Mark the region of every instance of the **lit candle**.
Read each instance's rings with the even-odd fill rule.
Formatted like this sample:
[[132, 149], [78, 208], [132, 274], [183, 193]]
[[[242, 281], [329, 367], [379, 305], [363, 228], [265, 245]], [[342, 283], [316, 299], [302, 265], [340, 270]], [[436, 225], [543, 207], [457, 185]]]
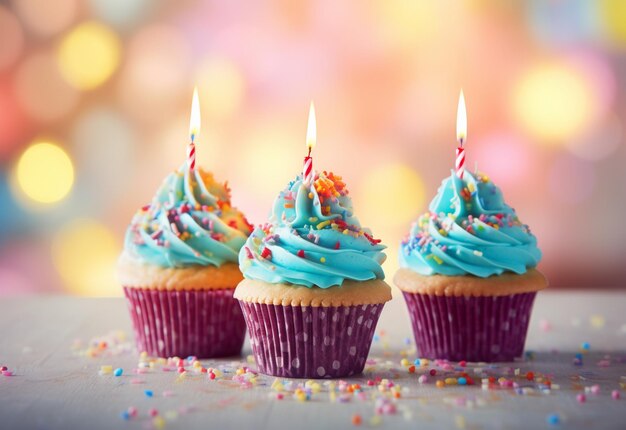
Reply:
[[190, 134], [190, 143], [188, 146], [188, 164], [189, 170], [195, 170], [195, 139], [199, 136], [201, 122], [199, 102], [197, 86], [194, 89], [192, 101], [189, 130]]
[[306, 155], [304, 159], [303, 174], [303, 180], [304, 184], [309, 185], [312, 183], [314, 174], [313, 175], [313, 170], [311, 152], [316, 143], [316, 125], [315, 110], [313, 102], [311, 102], [310, 107], [308, 122], [307, 132], [306, 137], [306, 143], [308, 150], [307, 157]]
[[456, 158], [455, 167], [457, 176], [461, 179], [463, 179], [465, 168], [464, 169], [465, 159], [465, 151], [463, 146], [467, 136], [467, 115], [463, 91], [461, 91], [457, 111], [457, 123], [456, 127], [457, 139], [459, 145], [456, 150]]

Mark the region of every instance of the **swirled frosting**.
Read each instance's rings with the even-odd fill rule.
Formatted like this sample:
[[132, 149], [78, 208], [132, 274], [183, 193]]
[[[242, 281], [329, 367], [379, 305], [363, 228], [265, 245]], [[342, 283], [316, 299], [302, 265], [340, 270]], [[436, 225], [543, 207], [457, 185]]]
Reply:
[[216, 182], [212, 174], [197, 168], [190, 172], [186, 164], [166, 177], [150, 204], [141, 208], [134, 216], [125, 236], [125, 251], [129, 256], [153, 265], [164, 267], [181, 267], [193, 265], [210, 265], [219, 266], [227, 262], [236, 263], [238, 253], [253, 228], [240, 211], [231, 206], [230, 191], [227, 185]]
[[379, 240], [373, 238], [369, 229], [362, 228], [353, 213], [352, 203], [341, 177], [325, 172], [316, 175], [312, 184], [304, 184], [300, 175], [280, 193], [274, 204], [269, 222], [255, 229], [239, 253], [240, 268], [245, 277], [272, 283], [283, 283], [325, 288], [341, 284], [346, 280], [364, 281], [385, 278], [381, 265], [386, 258]]
[[423, 275], [470, 275], [485, 277], [510, 272], [522, 274], [530, 268], [535, 267], [541, 258], [536, 239], [527, 226], [520, 222], [514, 210], [505, 203], [500, 189], [485, 175], [478, 173], [474, 175], [466, 171], [462, 180], [453, 173], [443, 181], [427, 212], [414, 223], [408, 236], [401, 241], [400, 265]]

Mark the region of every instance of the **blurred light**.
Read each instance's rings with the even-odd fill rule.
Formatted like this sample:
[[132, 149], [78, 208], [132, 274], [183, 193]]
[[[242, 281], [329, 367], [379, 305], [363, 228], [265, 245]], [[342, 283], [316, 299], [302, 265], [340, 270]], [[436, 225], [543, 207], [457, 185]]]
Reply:
[[[76, 160], [77, 177], [81, 179], [77, 182], [75, 193], [81, 201], [85, 200], [92, 208], [107, 207], [126, 192], [128, 184], [131, 180], [135, 167], [135, 135], [128, 122], [122, 115], [113, 108], [98, 107], [88, 110], [76, 119], [72, 135], [72, 153]], [[80, 199], [82, 193], [88, 194], [84, 199]], [[92, 195], [100, 196], [93, 202]], [[113, 165], [116, 172], [112, 173]]]
[[[25, 229], [30, 227], [29, 223], [30, 219], [16, 200], [14, 194], [15, 187], [13, 187], [15, 179], [10, 177], [10, 172], [6, 172], [0, 169], [0, 260], [3, 260], [2, 253], [3, 246], [14, 237], [22, 237]], [[16, 249], [11, 249], [9, 254], [13, 255]]]
[[97, 17], [111, 25], [121, 28], [129, 28], [138, 22], [141, 18], [147, 16], [148, 8], [159, 2], [148, 0], [88, 0], [93, 12]]
[[19, 56], [24, 44], [24, 37], [22, 29], [16, 17], [7, 9], [4, 6], [0, 5], [0, 40], [2, 44], [2, 48], [0, 50], [0, 71], [12, 65]]
[[568, 155], [564, 155], [557, 158], [550, 170], [548, 180], [549, 188], [555, 200], [568, 204], [575, 205], [579, 204], [589, 199], [593, 192], [595, 184], [595, 172], [593, 166], [589, 163]]
[[0, 163], [10, 156], [14, 149], [23, 143], [22, 139], [27, 130], [27, 125], [22, 110], [17, 104], [12, 89], [8, 83], [0, 82]]
[[16, 72], [16, 93], [19, 103], [28, 114], [36, 119], [44, 121], [52, 121], [60, 119], [67, 115], [78, 103], [79, 96], [76, 90], [63, 79], [53, 56], [48, 53], [37, 53], [24, 60]]
[[425, 190], [423, 182], [419, 175], [410, 166], [400, 163], [391, 163], [377, 166], [366, 170], [363, 178], [358, 187], [358, 196], [356, 202], [357, 215], [367, 219], [382, 219], [395, 226], [407, 226], [410, 221], [418, 216], [421, 211], [425, 210]]
[[62, 278], [68, 291], [75, 294], [90, 296], [120, 296], [121, 288], [115, 278], [114, 274], [116, 261], [121, 249], [113, 233], [98, 221], [89, 219], [76, 219], [63, 226], [55, 235], [52, 246], [52, 257], [55, 266]]
[[37, 142], [28, 147], [21, 156], [18, 161], [15, 173], [19, 188], [26, 196], [36, 202], [48, 204], [60, 201], [70, 192], [74, 181], [74, 170], [72, 162], [66, 152], [54, 143], [42, 142]]
[[508, 131], [495, 132], [485, 137], [481, 137], [471, 149], [472, 159], [477, 161], [476, 165], [472, 164], [466, 164], [466, 169], [471, 172], [475, 171], [477, 166], [478, 171], [488, 174], [499, 187], [505, 190], [509, 187], [523, 183], [524, 179], [534, 170], [531, 164], [531, 155], [529, 149], [529, 144], [520, 137]]
[[563, 44], [567, 43], [572, 44], [585, 42], [597, 33], [597, 3], [584, 0], [570, 0], [568, 1], [532, 1], [525, 3], [530, 16], [528, 22], [530, 29], [541, 42], [548, 45]]
[[610, 114], [605, 118], [599, 122], [587, 133], [569, 142], [567, 148], [575, 155], [582, 159], [592, 161], [597, 161], [605, 158], [615, 152], [619, 147], [623, 137], [623, 127], [620, 118], [614, 114]]
[[594, 120], [598, 110], [598, 100], [591, 85], [578, 71], [563, 64], [554, 62], [539, 64], [529, 70], [517, 83], [514, 89], [512, 105], [514, 118], [521, 127], [542, 143], [563, 143], [583, 132]]
[[10, 267], [4, 267], [0, 266], [0, 295], [12, 295], [34, 293], [32, 284], [23, 273]]
[[402, 47], [415, 49], [416, 44], [425, 43], [429, 41], [439, 28], [435, 2], [421, 1], [390, 0], [379, 2], [372, 2], [371, 4], [374, 9], [372, 13], [378, 24], [375, 28], [381, 31], [381, 35], [389, 42], [394, 45], [398, 45]]
[[[259, 201], [264, 203], [268, 209], [279, 191], [285, 188], [289, 181], [293, 179], [302, 172], [302, 159], [305, 149], [301, 146], [303, 130], [299, 127], [295, 129], [276, 122], [269, 124], [255, 124], [250, 127], [243, 139], [244, 146], [238, 152], [240, 159], [240, 180], [248, 184], [252, 191]], [[314, 158], [313, 169], [320, 171], [326, 168], [325, 166], [317, 165]], [[262, 172], [262, 180], [258, 180], [260, 168]]]
[[12, 2], [18, 14], [29, 29], [42, 36], [51, 36], [63, 30], [72, 23], [76, 16], [79, 9], [78, 0], [13, 0]]
[[121, 51], [120, 41], [115, 33], [104, 25], [94, 22], [86, 22], [76, 27], [64, 37], [59, 47], [58, 54], [59, 65], [64, 76], [70, 84], [80, 89], [91, 89], [99, 86], [108, 80], [118, 67], [120, 61]]
[[199, 135], [201, 128], [201, 114], [197, 87], [195, 87], [193, 93], [191, 109], [189, 129], [190, 139], [193, 142]]
[[218, 120], [230, 118], [240, 107], [244, 96], [245, 88], [245, 81], [242, 73], [236, 65], [228, 59], [222, 58], [210, 58], [201, 63], [195, 74], [195, 79], [198, 83], [203, 102], [203, 110], [207, 118]]
[[607, 40], [619, 46], [626, 46], [626, 3], [622, 0], [600, 0], [596, 3], [599, 10], [599, 14], [603, 24], [601, 27]]
[[178, 113], [179, 101], [187, 100], [189, 87], [188, 67], [190, 62], [191, 56], [187, 43], [176, 28], [160, 25], [155, 25], [150, 27], [145, 27], [136, 34], [131, 41], [127, 53], [127, 60], [123, 69], [119, 89], [119, 95], [124, 106], [133, 116], [149, 123], [158, 123], [165, 120]]

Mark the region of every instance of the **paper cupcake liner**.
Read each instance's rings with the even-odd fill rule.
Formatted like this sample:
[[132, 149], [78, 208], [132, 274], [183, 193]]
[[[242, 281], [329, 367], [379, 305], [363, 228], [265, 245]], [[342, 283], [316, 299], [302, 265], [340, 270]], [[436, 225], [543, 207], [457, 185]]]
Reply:
[[233, 297], [234, 289], [208, 290], [170, 291], [124, 287], [138, 350], [147, 352], [150, 356], [161, 357], [182, 357], [195, 356], [199, 358], [209, 358], [236, 355], [240, 354], [245, 336], [246, 326], [238, 303]]
[[531, 312], [536, 292], [532, 292], [505, 296], [459, 297], [438, 296], [403, 292], [412, 323], [417, 348], [419, 356], [424, 358], [491, 362], [498, 361], [510, 361], [522, 355]]
[[296, 378], [336, 378], [360, 374], [364, 367], [378, 320], [384, 304], [330, 307], [294, 306], [280, 306], [251, 303], [240, 301], [251, 338], [251, 345], [258, 369], [262, 373], [274, 376]]

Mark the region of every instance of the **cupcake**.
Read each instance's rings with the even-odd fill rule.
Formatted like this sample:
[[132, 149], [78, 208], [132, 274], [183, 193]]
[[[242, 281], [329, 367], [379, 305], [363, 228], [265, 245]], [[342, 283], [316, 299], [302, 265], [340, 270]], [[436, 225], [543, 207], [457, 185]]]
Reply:
[[146, 351], [150, 356], [175, 357], [195, 356], [205, 358], [239, 354], [245, 337], [245, 323], [238, 303], [233, 298], [233, 292], [242, 277], [237, 265], [238, 253], [252, 229], [243, 214], [231, 205], [230, 192], [226, 184], [217, 183], [212, 174], [199, 169], [191, 170], [186, 162], [179, 170], [170, 174], [164, 181], [151, 202], [137, 212], [126, 232], [124, 250], [118, 262], [118, 277], [124, 289], [139, 351]]
[[521, 223], [514, 210], [504, 202], [501, 191], [486, 175], [479, 173], [473, 175], [466, 171], [461, 180], [455, 173], [443, 181], [427, 212], [414, 223], [408, 236], [402, 240], [400, 251], [400, 269], [394, 277], [394, 283], [402, 290], [412, 322], [418, 353], [425, 358], [476, 361], [511, 361], [522, 354], [533, 302], [537, 292], [547, 287], [546, 278], [535, 268], [542, 257], [536, 239], [527, 225]]
[[371, 344], [377, 322], [385, 302], [391, 299], [390, 287], [383, 281], [384, 275], [381, 265], [386, 258], [379, 240], [374, 239], [370, 231], [362, 227], [353, 214], [352, 203], [341, 177], [325, 172], [314, 176], [310, 184], [305, 183], [300, 175], [280, 193], [274, 204], [268, 223], [256, 227], [239, 253], [240, 268], [245, 278], [237, 287], [234, 297], [240, 301], [251, 339], [251, 345], [259, 371], [273, 376], [302, 378], [334, 378], [354, 375], [362, 372]]

